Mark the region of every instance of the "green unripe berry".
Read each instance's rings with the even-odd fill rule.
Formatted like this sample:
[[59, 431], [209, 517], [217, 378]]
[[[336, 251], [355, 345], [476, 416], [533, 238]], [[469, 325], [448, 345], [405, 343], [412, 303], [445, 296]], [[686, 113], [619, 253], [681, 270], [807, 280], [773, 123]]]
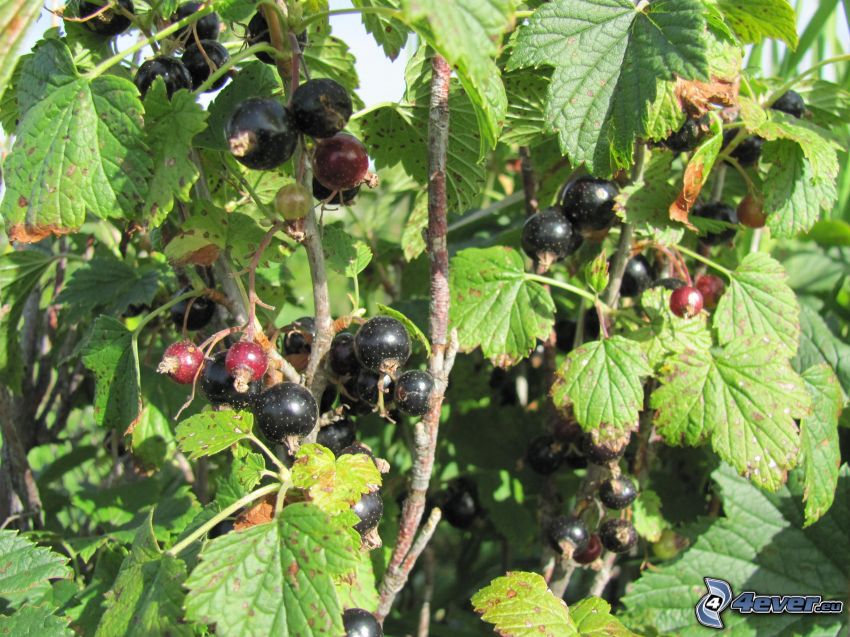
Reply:
[[274, 205], [276, 213], [286, 220], [291, 221], [304, 218], [309, 212], [312, 206], [312, 194], [303, 186], [297, 183], [293, 183], [280, 188], [275, 197]]

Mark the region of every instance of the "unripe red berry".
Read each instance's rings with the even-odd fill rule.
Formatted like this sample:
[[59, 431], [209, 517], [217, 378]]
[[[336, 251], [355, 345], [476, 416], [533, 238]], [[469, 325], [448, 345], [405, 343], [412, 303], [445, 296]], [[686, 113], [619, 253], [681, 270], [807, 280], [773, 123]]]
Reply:
[[334, 191], [341, 191], [354, 188], [361, 183], [368, 170], [369, 160], [365, 147], [359, 139], [347, 133], [339, 133], [331, 137], [322, 140], [316, 145], [314, 157], [314, 174], [321, 184]]
[[204, 361], [203, 352], [190, 341], [181, 341], [168, 346], [157, 369], [159, 373], [167, 374], [171, 379], [180, 384], [190, 384], [194, 382], [196, 376]]
[[682, 318], [692, 318], [702, 311], [704, 303], [703, 296], [697, 288], [690, 286], [684, 286], [673, 291], [670, 298], [670, 308], [673, 314]]
[[241, 393], [247, 392], [250, 382], [261, 380], [268, 366], [268, 356], [261, 346], [256, 343], [248, 341], [240, 341], [231, 346], [227, 353], [225, 360], [225, 369], [234, 377], [234, 388]]
[[695, 287], [699, 290], [703, 297], [704, 304], [707, 309], [714, 309], [719, 301], [720, 296], [725, 292], [725, 285], [722, 279], [714, 275], [707, 274], [698, 276], [695, 282]]
[[748, 193], [741, 201], [738, 206], [736, 213], [740, 223], [746, 226], [754, 229], [763, 228], [765, 225], [767, 217], [763, 210], [763, 202]]

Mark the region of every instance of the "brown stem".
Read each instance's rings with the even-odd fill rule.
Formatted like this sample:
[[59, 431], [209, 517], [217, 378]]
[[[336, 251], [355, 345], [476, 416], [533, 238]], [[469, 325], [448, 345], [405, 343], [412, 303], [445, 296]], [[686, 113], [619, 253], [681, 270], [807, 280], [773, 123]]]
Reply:
[[[284, 43], [285, 35], [281, 24], [279, 11], [270, 6], [263, 4], [261, 8], [269, 29], [270, 42], [275, 49], [282, 52], [286, 50]], [[281, 77], [285, 81], [290, 80], [292, 71], [290, 61], [288, 61], [282, 56], [275, 58], [276, 66]], [[278, 4], [280, 7], [283, 3]]]
[[404, 502], [397, 540], [386, 572], [380, 586], [380, 595], [377, 616], [381, 622], [387, 616], [398, 593], [404, 586], [418, 556], [416, 550], [421, 542], [423, 550], [433, 531], [430, 518], [414, 545], [414, 539], [424, 512], [426, 495], [433, 469], [443, 397], [456, 351], [456, 338], [448, 339], [449, 292], [448, 275], [446, 169], [449, 117], [448, 99], [451, 68], [443, 57], [436, 55], [432, 58], [432, 74], [430, 92], [429, 132], [428, 243], [430, 262], [430, 292], [429, 324], [432, 347], [429, 369], [435, 380], [435, 389], [430, 410], [416, 426], [414, 459], [407, 498]]

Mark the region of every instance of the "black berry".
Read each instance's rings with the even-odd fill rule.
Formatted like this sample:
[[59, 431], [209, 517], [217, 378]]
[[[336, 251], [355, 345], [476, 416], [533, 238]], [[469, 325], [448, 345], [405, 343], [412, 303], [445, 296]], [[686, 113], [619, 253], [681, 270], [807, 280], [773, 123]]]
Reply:
[[317, 144], [314, 151], [314, 173], [319, 182], [329, 189], [342, 191], [356, 187], [360, 184], [368, 171], [369, 159], [365, 147], [359, 139], [347, 133], [337, 133], [331, 137], [320, 140]]
[[[199, 88], [209, 77], [215, 71], [224, 65], [229, 59], [228, 51], [222, 44], [214, 40], [202, 40], [200, 46], [193, 42], [186, 47], [181, 59], [191, 76], [194, 90]], [[213, 91], [222, 87], [227, 80], [227, 76], [223, 75], [214, 82], [205, 92]]]
[[143, 63], [139, 68], [133, 80], [143, 99], [156, 77], [161, 77], [165, 83], [167, 96], [171, 98], [175, 91], [182, 89], [191, 90], [193, 86], [191, 75], [183, 63], [176, 59], [166, 56], [158, 56]]
[[[251, 19], [248, 24], [246, 35], [247, 44], [250, 46], [255, 44], [264, 43], [271, 44], [271, 38], [267, 22], [262, 12], [258, 11]], [[274, 59], [268, 52], [258, 52], [256, 55], [257, 59], [267, 64], [276, 64]]]
[[356, 355], [361, 364], [369, 370], [393, 373], [408, 360], [411, 350], [411, 342], [407, 330], [401, 322], [394, 318], [386, 316], [380, 316], [370, 319], [357, 330], [354, 342]]
[[[758, 136], [748, 136], [732, 151], [731, 157], [735, 158], [742, 167], [748, 167], [756, 165], [761, 155], [763, 145], [765, 140]], [[729, 129], [724, 132], [722, 148], [725, 148], [737, 135], [737, 129]]]
[[636, 544], [638, 536], [634, 527], [631, 522], [623, 519], [616, 518], [606, 520], [600, 525], [599, 532], [599, 536], [603, 546], [608, 550], [617, 553], [623, 553], [628, 551]]
[[468, 529], [480, 514], [480, 506], [478, 501], [477, 486], [471, 479], [464, 477], [454, 479], [447, 487], [444, 501], [441, 506], [444, 517], [450, 525], [461, 530]]
[[590, 536], [586, 547], [582, 551], [574, 552], [572, 558], [576, 562], [580, 564], [588, 564], [596, 560], [600, 555], [602, 551], [602, 545], [598, 534], [595, 533]]
[[320, 429], [317, 436], [317, 443], [326, 447], [338, 456], [343, 449], [355, 442], [356, 436], [356, 425], [351, 421], [346, 419], [342, 419], [325, 426]]
[[374, 616], [366, 610], [356, 608], [345, 610], [343, 616], [343, 622], [346, 633], [345, 637], [383, 637], [384, 633], [380, 624]]
[[573, 516], [559, 515], [552, 520], [549, 526], [547, 535], [552, 548], [560, 554], [569, 557], [585, 549], [589, 540], [588, 529], [582, 520]]
[[[187, 43], [194, 41], [196, 33], [199, 40], [215, 40], [219, 37], [221, 24], [219, 16], [215, 13], [209, 13], [190, 25], [179, 30], [173, 36], [180, 39], [185, 37]], [[176, 11], [171, 18], [172, 23], [177, 22], [188, 17], [201, 9], [204, 3], [199, 2], [185, 2], [178, 6]]]
[[353, 505], [352, 509], [359, 519], [358, 523], [354, 525], [354, 529], [363, 536], [371, 530], [377, 527], [383, 514], [383, 502], [378, 491], [369, 493], [363, 495], [358, 502]]
[[564, 452], [563, 445], [551, 435], [543, 435], [532, 440], [527, 449], [525, 457], [530, 468], [537, 473], [543, 475], [549, 475], [555, 472], [562, 464], [564, 460]]
[[360, 188], [359, 184], [353, 188], [340, 191], [335, 191], [326, 187], [314, 176], [312, 182], [312, 187], [313, 197], [318, 200], [334, 205], [351, 205], [359, 194]]
[[694, 149], [698, 145], [701, 134], [701, 129], [699, 120], [688, 118], [680, 129], [674, 132], [661, 143], [675, 153], [687, 152]]
[[[211, 300], [203, 296], [199, 296], [178, 302], [170, 308], [170, 316], [174, 324], [178, 329], [182, 330], [185, 322], [186, 329], [190, 331], [195, 331], [206, 327], [212, 319], [216, 311], [216, 304]], [[187, 288], [178, 293], [178, 296], [190, 290]]]
[[328, 363], [331, 370], [337, 377], [347, 377], [354, 376], [360, 370], [360, 364], [356, 355], [354, 343], [354, 335], [347, 332], [342, 332], [334, 337], [328, 356]]
[[377, 405], [379, 396], [379, 380], [381, 383], [381, 391], [383, 394], [383, 400], [385, 405], [392, 400], [394, 389], [394, 383], [390, 375], [385, 373], [378, 373], [365, 369], [361, 369], [358, 374], [355, 380], [355, 391], [358, 398], [362, 401], [370, 405]]
[[284, 382], [273, 386], [263, 391], [257, 399], [254, 412], [261, 430], [270, 441], [282, 441], [286, 439], [297, 438], [308, 434], [314, 427], [318, 417], [318, 405], [310, 392], [303, 386], [290, 382]]
[[378, 463], [374, 454], [368, 446], [360, 442], [354, 442], [340, 451], [339, 456], [350, 455], [365, 455], [371, 459], [373, 463], [377, 466]]
[[192, 384], [198, 371], [203, 364], [204, 360], [203, 352], [190, 341], [182, 341], [169, 345], [164, 352], [162, 360], [158, 366], [157, 371], [168, 375], [171, 379], [180, 384]]
[[284, 333], [284, 353], [287, 355], [306, 354], [310, 353], [313, 340], [316, 334], [315, 321], [313, 317], [301, 317], [286, 327]]
[[309, 80], [301, 84], [293, 94], [291, 108], [297, 126], [304, 133], [313, 137], [322, 138], [330, 137], [344, 129], [352, 113], [352, 102], [347, 90], [335, 80], [322, 78]]
[[565, 215], [571, 222], [576, 230], [580, 232], [587, 230], [601, 230], [607, 228], [615, 219], [614, 200], [620, 190], [614, 182], [588, 176], [584, 176], [566, 184], [559, 195], [559, 201]]
[[265, 170], [275, 168], [289, 159], [293, 154], [297, 141], [297, 134], [289, 113], [278, 100], [270, 98], [249, 98], [240, 103], [231, 115], [225, 127], [226, 138], [230, 151], [238, 161], [249, 168]]
[[625, 508], [632, 504], [637, 495], [635, 484], [629, 477], [620, 477], [618, 478], [612, 478], [606, 481], [600, 486], [599, 493], [599, 497], [604, 506], [610, 509], [620, 510]]
[[653, 279], [652, 268], [648, 260], [643, 255], [639, 254], [630, 259], [626, 264], [622, 280], [620, 291], [620, 295], [624, 297], [631, 298], [640, 296], [644, 291], [650, 287]]
[[558, 208], [553, 207], [537, 213], [528, 218], [524, 225], [521, 240], [522, 249], [530, 258], [541, 261], [553, 262], [569, 255], [574, 246], [573, 237], [573, 227], [571, 223]]
[[604, 465], [616, 460], [622, 457], [628, 444], [628, 440], [611, 440], [600, 443], [595, 443], [590, 435], [586, 435], [583, 440], [582, 445], [582, 451], [589, 461], [595, 464]]
[[673, 314], [681, 318], [691, 318], [699, 314], [703, 310], [704, 300], [702, 294], [697, 288], [690, 286], [684, 286], [672, 292], [670, 299], [670, 308]]
[[227, 371], [225, 364], [226, 352], [217, 352], [211, 361], [206, 361], [200, 379], [201, 390], [210, 402], [215, 405], [229, 405], [240, 408], [250, 407], [260, 394], [262, 390], [262, 383], [258, 381], [250, 383], [246, 392], [237, 392], [234, 386], [234, 379]]
[[[719, 202], [713, 202], [699, 205], [695, 207], [691, 213], [692, 217], [703, 218], [715, 221], [721, 221], [729, 224], [738, 225], [738, 219], [735, 209], [725, 203]], [[729, 242], [735, 235], [738, 229], [734, 228], [726, 228], [718, 232], [710, 233], [700, 237], [700, 241], [707, 245], [714, 246]]]
[[213, 539], [234, 531], [234, 523], [232, 519], [225, 519], [220, 522], [211, 528], [207, 535], [209, 539]]
[[122, 33], [132, 24], [131, 19], [122, 13], [121, 9], [133, 15], [134, 7], [132, 0], [118, 0], [118, 4], [121, 10], [111, 8], [101, 11], [109, 3], [79, 2], [77, 14], [79, 18], [89, 18], [82, 23], [86, 28], [101, 35], [112, 36]]
[[780, 97], [772, 104], [771, 109], [783, 112], [796, 118], [801, 118], [805, 112], [806, 106], [802, 97], [796, 91], [790, 90]]
[[397, 380], [395, 390], [395, 402], [398, 410], [409, 416], [419, 417], [428, 412], [430, 405], [430, 400], [434, 387], [434, 380], [429, 372], [416, 370], [411, 370], [402, 374]]

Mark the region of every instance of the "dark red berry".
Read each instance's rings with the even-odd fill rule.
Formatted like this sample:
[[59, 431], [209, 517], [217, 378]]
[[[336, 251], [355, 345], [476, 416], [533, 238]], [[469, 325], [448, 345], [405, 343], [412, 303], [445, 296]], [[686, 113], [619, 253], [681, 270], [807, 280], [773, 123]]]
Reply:
[[595, 464], [604, 465], [621, 458], [625, 452], [628, 443], [628, 439], [609, 440], [599, 443], [595, 443], [589, 434], [584, 437], [582, 444], [582, 451], [589, 461]]
[[369, 320], [358, 329], [354, 342], [356, 355], [361, 364], [369, 370], [386, 372], [392, 374], [408, 360], [411, 350], [411, 343], [409, 335], [404, 325], [396, 319], [388, 316], [377, 316]]
[[285, 355], [310, 354], [312, 343], [315, 337], [316, 333], [315, 321], [313, 317], [301, 317], [284, 328], [284, 338], [283, 347]]
[[430, 407], [430, 401], [434, 386], [434, 380], [431, 374], [425, 371], [411, 370], [402, 374], [396, 382], [395, 393], [395, 402], [398, 410], [409, 416], [419, 417], [427, 413]]
[[621, 296], [629, 298], [634, 298], [640, 296], [645, 290], [649, 288], [653, 280], [652, 267], [648, 260], [643, 255], [639, 254], [628, 260], [624, 271], [620, 291]]
[[[215, 40], [219, 37], [221, 22], [219, 16], [215, 13], [209, 13], [204, 16], [190, 25], [179, 30], [174, 35], [175, 38], [180, 39], [186, 37], [186, 43], [194, 42], [196, 34], [198, 40]], [[190, 16], [198, 11], [203, 7], [203, 3], [199, 2], [185, 2], [178, 6], [177, 10], [171, 17], [172, 23], [177, 22]]]
[[[190, 331], [195, 331], [206, 327], [212, 319], [216, 311], [216, 304], [208, 298], [199, 296], [178, 302], [170, 308], [170, 316], [174, 325], [177, 329], [182, 330], [185, 322], [186, 329]], [[191, 288], [185, 288], [176, 295], [179, 296], [188, 292]]]
[[559, 515], [551, 521], [547, 533], [548, 539], [553, 549], [558, 553], [566, 557], [571, 557], [577, 552], [581, 552], [587, 547], [589, 540], [588, 529], [582, 520], [573, 516]]
[[781, 96], [771, 105], [771, 109], [783, 112], [796, 118], [800, 118], [804, 115], [806, 108], [803, 98], [796, 91], [790, 90]]
[[191, 90], [193, 86], [192, 78], [188, 70], [181, 61], [167, 56], [158, 56], [143, 63], [139, 68], [133, 80], [143, 99], [156, 78], [161, 77], [165, 84], [167, 95], [170, 99], [176, 91], [182, 89]]
[[587, 546], [581, 551], [573, 553], [572, 559], [579, 564], [589, 564], [595, 561], [600, 555], [602, 551], [602, 545], [598, 534], [594, 533], [589, 538]]
[[343, 622], [346, 633], [345, 637], [383, 637], [384, 633], [380, 624], [373, 614], [365, 610], [356, 608], [345, 610], [343, 617]]
[[714, 309], [717, 305], [721, 296], [725, 290], [725, 285], [721, 278], [714, 275], [707, 274], [698, 276], [695, 282], [695, 286], [702, 295], [704, 304], [707, 309]]
[[310, 433], [315, 425], [318, 417], [318, 405], [309, 390], [298, 384], [290, 382], [284, 382], [265, 389], [256, 400], [254, 412], [261, 430], [268, 439], [276, 442], [285, 441], [291, 444], [297, 439]]
[[582, 176], [566, 184], [559, 195], [559, 201], [565, 215], [577, 232], [607, 229], [615, 218], [614, 200], [619, 192], [617, 185], [613, 182], [588, 176]]
[[568, 256], [579, 246], [574, 246], [573, 237], [574, 233], [571, 223], [558, 208], [550, 208], [535, 214], [528, 218], [524, 225], [521, 238], [522, 249], [532, 259], [550, 263]]
[[555, 472], [562, 464], [564, 460], [564, 449], [563, 444], [550, 435], [544, 435], [536, 438], [530, 443], [526, 451], [525, 459], [530, 468], [537, 473], [541, 475], [549, 475]]
[[361, 183], [368, 170], [369, 160], [365, 147], [359, 139], [347, 133], [338, 133], [333, 136], [322, 140], [317, 143], [314, 154], [314, 173], [319, 182], [329, 189], [342, 191], [356, 187]]
[[618, 478], [612, 478], [602, 483], [599, 490], [599, 496], [600, 500], [606, 508], [618, 510], [623, 509], [631, 505], [637, 495], [637, 491], [634, 482], [628, 477], [623, 476]]
[[617, 553], [624, 553], [631, 549], [636, 543], [638, 538], [637, 533], [632, 523], [624, 519], [615, 518], [606, 520], [600, 525], [599, 532], [600, 539], [604, 547], [608, 550]]
[[451, 481], [447, 487], [444, 500], [441, 505], [444, 517], [451, 526], [463, 530], [470, 527], [481, 512], [478, 500], [476, 483], [467, 477], [461, 477]]
[[259, 344], [248, 341], [241, 341], [232, 345], [227, 352], [225, 360], [225, 366], [228, 372], [234, 379], [234, 386], [237, 392], [247, 391], [249, 384], [254, 381], [262, 380], [268, 366], [268, 358], [266, 353]]
[[[749, 167], [757, 164], [761, 155], [763, 145], [765, 140], [758, 136], [748, 136], [732, 151], [731, 157], [735, 158], [742, 167]], [[737, 135], [737, 129], [729, 129], [724, 132], [722, 148], [725, 149]]]
[[[228, 51], [222, 44], [214, 40], [202, 40], [199, 45], [193, 41], [186, 48], [181, 59], [191, 76], [194, 89], [198, 89], [210, 76], [214, 72], [225, 64], [229, 59]], [[227, 76], [223, 75], [214, 82], [205, 92], [213, 91], [222, 87], [227, 80]]]
[[344, 129], [353, 111], [352, 102], [347, 90], [336, 81], [324, 78], [308, 80], [300, 85], [293, 94], [291, 108], [296, 124], [302, 132], [316, 138], [325, 138], [333, 136]]
[[702, 311], [704, 303], [702, 294], [697, 288], [689, 286], [684, 286], [672, 292], [670, 299], [670, 310], [677, 316], [684, 318], [691, 318], [697, 315]]
[[180, 384], [192, 384], [204, 361], [202, 350], [189, 341], [181, 341], [168, 346], [158, 367], [157, 371], [168, 375], [171, 379]]
[[335, 191], [325, 187], [314, 176], [312, 182], [312, 192], [315, 199], [325, 202], [331, 205], [351, 205], [359, 194], [360, 188], [359, 184], [353, 188], [340, 191]]
[[391, 402], [394, 390], [394, 383], [390, 375], [385, 373], [379, 373], [366, 369], [361, 369], [358, 374], [355, 380], [355, 391], [357, 396], [361, 401], [370, 405], [377, 405], [379, 396], [379, 381], [382, 385], [380, 390], [383, 395], [383, 401], [385, 405]]
[[763, 209], [763, 202], [752, 195], [748, 193], [741, 201], [737, 208], [736, 214], [738, 219], [741, 224], [754, 229], [763, 228], [766, 223], [767, 217]]
[[377, 527], [383, 514], [383, 502], [378, 491], [369, 493], [363, 495], [358, 502], [353, 505], [352, 509], [359, 519], [358, 523], [354, 525], [354, 529], [362, 536]]
[[[735, 209], [725, 203], [719, 202], [713, 202], [696, 206], [691, 213], [691, 217], [703, 218], [715, 221], [720, 221], [728, 224], [737, 225], [738, 221], [737, 215]], [[705, 235], [700, 237], [700, 241], [705, 244], [711, 246], [719, 245], [728, 242], [735, 236], [737, 229], [733, 227], [726, 228], [718, 232], [710, 232]]]
[[[84, 19], [90, 18], [82, 22], [84, 27], [100, 35], [113, 36], [123, 33], [132, 23], [131, 19], [115, 6], [101, 11], [109, 2], [100, 3], [94, 2], [79, 2], [77, 16]], [[122, 10], [134, 14], [134, 5], [132, 0], [118, 0], [117, 4]]]
[[356, 375], [360, 368], [360, 364], [356, 355], [354, 341], [354, 335], [347, 332], [342, 332], [335, 337], [332, 343], [328, 356], [328, 361], [331, 371], [338, 377], [350, 377]]
[[291, 120], [291, 115], [278, 100], [271, 98], [248, 98], [239, 104], [231, 115], [225, 126], [226, 138], [230, 151], [238, 161], [249, 168], [267, 170], [274, 168], [287, 161], [293, 154], [297, 141], [297, 132]]
[[343, 419], [334, 422], [321, 428], [318, 433], [316, 442], [324, 446], [332, 451], [337, 457], [347, 447], [355, 442], [356, 436], [356, 425], [351, 421], [347, 419]]
[[262, 390], [262, 383], [258, 381], [250, 383], [246, 392], [237, 392], [234, 386], [234, 379], [227, 371], [225, 365], [226, 352], [217, 352], [211, 361], [207, 361], [204, 366], [200, 381], [201, 390], [210, 402], [215, 405], [228, 405], [238, 408], [246, 408], [252, 406]]

